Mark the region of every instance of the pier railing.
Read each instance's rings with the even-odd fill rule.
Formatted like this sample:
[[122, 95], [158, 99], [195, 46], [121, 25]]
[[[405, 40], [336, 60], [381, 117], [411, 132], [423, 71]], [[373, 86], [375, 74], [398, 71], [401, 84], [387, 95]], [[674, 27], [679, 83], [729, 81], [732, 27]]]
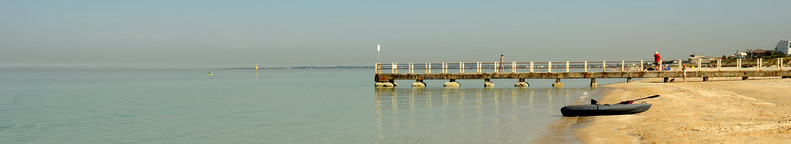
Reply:
[[654, 61], [646, 60], [596, 61], [514, 61], [501, 63], [497, 62], [459, 62], [421, 63], [391, 63], [387, 64], [379, 63], [375, 63], [375, 74], [390, 73], [394, 74], [403, 73], [415, 74], [418, 73], [430, 74], [435, 73], [547, 73], [570, 72], [624, 72], [647, 71], [681, 71], [684, 64], [687, 65], [687, 71], [778, 71], [782, 71], [787, 65], [782, 58], [778, 58], [775, 63], [766, 62], [761, 59], [755, 59], [753, 64], [744, 64], [741, 58], [736, 60], [736, 64], [728, 65], [723, 65], [719, 58], [716, 62], [702, 63], [702, 59], [698, 59], [696, 63], [685, 64], [683, 60], [664, 61], [661, 63], [668, 63], [659, 67], [659, 70], [654, 70]]

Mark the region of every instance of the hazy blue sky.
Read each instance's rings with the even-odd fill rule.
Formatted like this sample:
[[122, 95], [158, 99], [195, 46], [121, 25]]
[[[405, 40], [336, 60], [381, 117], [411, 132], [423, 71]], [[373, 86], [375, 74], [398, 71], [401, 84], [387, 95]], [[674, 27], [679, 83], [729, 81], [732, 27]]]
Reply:
[[78, 66], [85, 67], [172, 67], [218, 68], [250, 66], [257, 63], [262, 66], [337, 65], [373, 65], [376, 61], [376, 43], [382, 43], [382, 62], [454, 62], [497, 61], [500, 54], [505, 54], [506, 61], [532, 61], [631, 60], [650, 59], [654, 51], [658, 51], [667, 59], [687, 58], [689, 53], [700, 53], [711, 56], [731, 55], [737, 50], [761, 48], [771, 50], [780, 39], [791, 39], [791, 0], [745, 0], [741, 1], [721, 0], [692, 1], [686, 0], [638, 1], [633, 0], [613, 1], [471, 1], [458, 0], [438, 1], [379, 1], [375, 0], [343, 1], [196, 1], [191, 0], [175, 1], [146, 0], [120, 1], [103, 0], [89, 1], [75, 0], [71, 1], [5, 0], [0, 3], [0, 67]]

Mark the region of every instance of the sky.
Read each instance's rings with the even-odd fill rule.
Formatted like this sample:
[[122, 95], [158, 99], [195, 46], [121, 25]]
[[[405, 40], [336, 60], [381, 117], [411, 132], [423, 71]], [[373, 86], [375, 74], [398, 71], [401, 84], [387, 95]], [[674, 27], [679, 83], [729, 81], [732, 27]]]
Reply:
[[302, 66], [372, 65], [377, 62], [376, 44], [382, 44], [379, 61], [384, 63], [433, 62], [498, 62], [500, 53], [505, 55], [505, 61], [590, 61], [613, 60], [651, 60], [655, 50], [666, 59], [686, 59], [691, 54], [703, 54], [709, 56], [731, 55], [738, 50], [755, 49], [773, 49], [778, 41], [791, 39], [791, 0], [673, 0], [651, 1], [617, 0], [589, 1], [576, 0], [558, 1], [470, 1], [466, 0], [424, 1], [399, 0], [395, 1], [367, 0], [308, 1], [298, 0], [271, 1], [265, 0], [239, 1], [149, 0], [122, 1], [100, 0], [78, 0], [64, 1], [30, 0], [20, 1], [0, 0], [0, 68], [71, 67], [100, 68], [212, 68], [251, 67], [255, 64], [265, 67]]

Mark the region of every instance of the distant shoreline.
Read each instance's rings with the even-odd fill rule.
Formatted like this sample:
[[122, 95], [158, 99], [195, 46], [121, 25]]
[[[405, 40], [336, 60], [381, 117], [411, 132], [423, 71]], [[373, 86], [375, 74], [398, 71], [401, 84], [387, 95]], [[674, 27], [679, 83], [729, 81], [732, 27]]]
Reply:
[[[374, 69], [374, 66], [294, 66], [292, 67], [259, 67], [259, 69]], [[254, 67], [238, 67], [236, 68], [223, 68], [226, 69], [257, 69]]]

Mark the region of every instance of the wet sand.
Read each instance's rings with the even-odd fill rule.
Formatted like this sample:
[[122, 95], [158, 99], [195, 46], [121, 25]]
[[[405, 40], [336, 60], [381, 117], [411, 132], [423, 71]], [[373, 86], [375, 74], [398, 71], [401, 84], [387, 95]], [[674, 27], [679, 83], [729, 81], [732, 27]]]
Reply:
[[[659, 94], [659, 98], [643, 100], [654, 105], [644, 113], [629, 115], [582, 117], [563, 117], [551, 127], [556, 131], [574, 131], [578, 139], [586, 143], [791, 143], [791, 79], [769, 78], [752, 78], [743, 81], [739, 78], [712, 78], [707, 82], [702, 82], [702, 78], [690, 78], [687, 83], [682, 83], [680, 78], [676, 78], [673, 83], [662, 83], [662, 79], [645, 79], [629, 83], [620, 83], [608, 85], [602, 87], [610, 89], [599, 102], [606, 104], [616, 103], [622, 100], [634, 99]], [[539, 142], [546, 143], [558, 142], [558, 135], [550, 135]]]

